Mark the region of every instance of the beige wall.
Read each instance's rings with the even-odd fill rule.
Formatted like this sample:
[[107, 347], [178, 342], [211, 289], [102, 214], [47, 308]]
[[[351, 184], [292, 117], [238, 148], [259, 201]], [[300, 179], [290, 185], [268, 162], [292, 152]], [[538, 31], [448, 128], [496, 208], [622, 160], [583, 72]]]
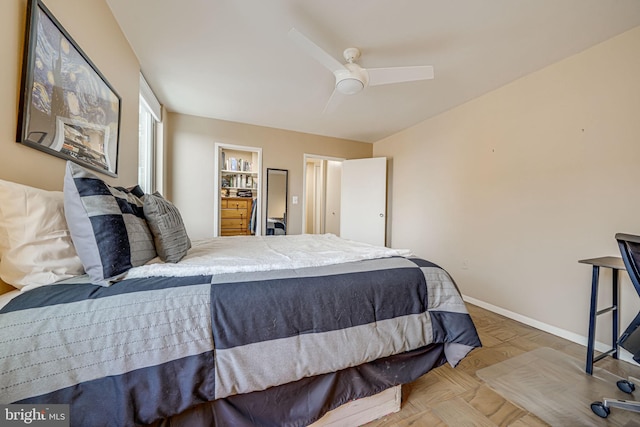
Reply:
[[[619, 255], [614, 236], [616, 232], [640, 233], [640, 31], [640, 27], [374, 144], [374, 155], [391, 157], [389, 221], [389, 236], [392, 247], [406, 247], [448, 269], [466, 296], [579, 337], [587, 334], [591, 268], [576, 261], [580, 259], [609, 255]], [[627, 277], [623, 277], [622, 308], [625, 327], [640, 308], [639, 300]], [[602, 293], [610, 298], [610, 272], [602, 273]], [[602, 316], [599, 338], [608, 340], [609, 319]]]
[[[122, 98], [120, 139], [117, 180], [102, 175], [106, 181], [128, 185], [137, 183], [137, 159], [139, 63], [104, 0], [48, 0], [45, 4], [80, 47], [97, 67]], [[16, 143], [17, 113], [26, 17], [26, 0], [2, 0], [0, 7], [0, 54], [3, 59], [0, 63], [0, 115], [0, 178], [46, 189], [61, 190], [64, 173], [64, 160], [26, 146]]]
[[[173, 113], [169, 113], [165, 133], [167, 142], [168, 172], [169, 197], [181, 211], [189, 234], [193, 239], [212, 237], [214, 228], [213, 217], [214, 193], [213, 185], [215, 170], [214, 166], [215, 142], [221, 143], [262, 148], [262, 186], [266, 184], [266, 168], [289, 169], [289, 208], [288, 233], [301, 234], [302, 216], [303, 154], [312, 154], [345, 158], [360, 158], [371, 157], [372, 144], [319, 136], [263, 127]], [[291, 202], [291, 196], [298, 196], [300, 202], [295, 206]], [[262, 212], [265, 212], [265, 198], [262, 197]]]
[[[47, 0], [45, 4], [75, 41], [102, 73], [122, 98], [119, 158], [117, 179], [101, 175], [106, 181], [123, 185], [131, 185], [137, 183], [137, 155], [139, 63], [104, 0]], [[26, 0], [3, 0], [0, 4], [0, 60], [0, 148], [0, 179], [12, 181], [49, 190], [62, 190], [65, 162], [61, 159], [29, 147], [16, 143], [17, 114], [26, 18]], [[0, 294], [4, 288], [0, 282]]]

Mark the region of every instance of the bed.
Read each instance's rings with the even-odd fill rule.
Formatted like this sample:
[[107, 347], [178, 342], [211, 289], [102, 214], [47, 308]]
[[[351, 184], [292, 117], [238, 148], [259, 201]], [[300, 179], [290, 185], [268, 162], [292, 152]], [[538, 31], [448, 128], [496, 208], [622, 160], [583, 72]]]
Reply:
[[[69, 197], [66, 177], [64, 194], [20, 188], [25, 193], [22, 210], [37, 195], [56, 199], [46, 201], [48, 216], [53, 205], [69, 227], [67, 237], [72, 249], [64, 269], [55, 269], [56, 263], [48, 259], [33, 266], [5, 266], [27, 247], [12, 227], [6, 196], [16, 197], [15, 185], [0, 181], [0, 276], [22, 289], [0, 309], [0, 403], [39, 404], [69, 404], [71, 425], [86, 426], [302, 426], [311, 424], [343, 404], [378, 395], [414, 380], [445, 362], [454, 366], [481, 342], [454, 283], [443, 268], [403, 250], [375, 247], [329, 235], [239, 236], [193, 241], [173, 229], [164, 243], [150, 230], [156, 251], [151, 259], [147, 244], [133, 246], [126, 251], [127, 266], [104, 274], [123, 254], [103, 256], [111, 262], [97, 274], [89, 254], [91, 248], [73, 237], [74, 229], [81, 220], [67, 212], [75, 208], [68, 198], [83, 198], [82, 190]], [[124, 197], [145, 208], [125, 189], [108, 188], [109, 196]], [[98, 180], [92, 174], [68, 166], [67, 176]], [[172, 223], [180, 223], [177, 211], [167, 202]], [[128, 207], [116, 215], [136, 215], [149, 223], [151, 216], [131, 214]], [[140, 236], [140, 229], [125, 220], [126, 230]], [[55, 244], [60, 245], [60, 218], [55, 228]], [[177, 240], [180, 254], [177, 261], [171, 247]], [[31, 255], [45, 251], [39, 241], [36, 249], [29, 249]], [[22, 235], [22, 239], [43, 240], [41, 228], [37, 238]], [[83, 269], [78, 275], [77, 256]], [[24, 212], [31, 222], [34, 213]]]

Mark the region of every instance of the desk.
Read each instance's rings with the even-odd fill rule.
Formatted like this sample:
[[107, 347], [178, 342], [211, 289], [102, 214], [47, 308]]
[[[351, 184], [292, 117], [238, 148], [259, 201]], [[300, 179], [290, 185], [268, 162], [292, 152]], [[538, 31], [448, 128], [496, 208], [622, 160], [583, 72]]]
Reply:
[[[590, 310], [588, 340], [586, 366], [585, 370], [590, 376], [593, 371], [593, 364], [608, 355], [618, 359], [619, 314], [619, 294], [618, 271], [625, 270], [625, 266], [621, 258], [608, 256], [577, 261], [581, 263], [592, 265], [592, 278]], [[594, 358], [594, 353], [596, 317], [607, 312], [612, 312], [612, 348]], [[612, 269], [612, 306], [597, 311], [599, 275], [600, 267], [608, 268]]]

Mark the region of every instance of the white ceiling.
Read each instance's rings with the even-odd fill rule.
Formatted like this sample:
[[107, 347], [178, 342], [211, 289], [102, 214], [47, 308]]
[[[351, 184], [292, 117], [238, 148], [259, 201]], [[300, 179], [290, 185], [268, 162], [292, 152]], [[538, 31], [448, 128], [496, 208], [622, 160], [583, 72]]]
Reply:
[[[640, 0], [259, 0], [106, 0], [138, 57], [144, 75], [168, 111], [368, 142], [374, 142], [621, 33], [640, 24]], [[435, 80], [371, 87], [358, 94], [347, 97], [332, 113], [323, 114], [324, 107], [333, 90], [334, 78], [332, 73], [302, 51], [286, 34], [293, 26], [342, 62], [342, 51], [353, 45], [363, 51], [359, 64], [366, 68], [412, 65], [434, 65]]]

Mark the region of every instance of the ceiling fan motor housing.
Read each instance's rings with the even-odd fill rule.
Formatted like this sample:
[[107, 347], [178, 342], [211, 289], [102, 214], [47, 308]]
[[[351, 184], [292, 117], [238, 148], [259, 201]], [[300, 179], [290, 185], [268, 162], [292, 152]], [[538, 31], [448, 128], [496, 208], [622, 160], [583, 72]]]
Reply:
[[357, 93], [364, 89], [368, 84], [368, 75], [366, 71], [355, 63], [346, 63], [344, 69], [341, 69], [334, 71], [336, 82], [335, 89], [339, 92], [346, 95], [352, 95]]

